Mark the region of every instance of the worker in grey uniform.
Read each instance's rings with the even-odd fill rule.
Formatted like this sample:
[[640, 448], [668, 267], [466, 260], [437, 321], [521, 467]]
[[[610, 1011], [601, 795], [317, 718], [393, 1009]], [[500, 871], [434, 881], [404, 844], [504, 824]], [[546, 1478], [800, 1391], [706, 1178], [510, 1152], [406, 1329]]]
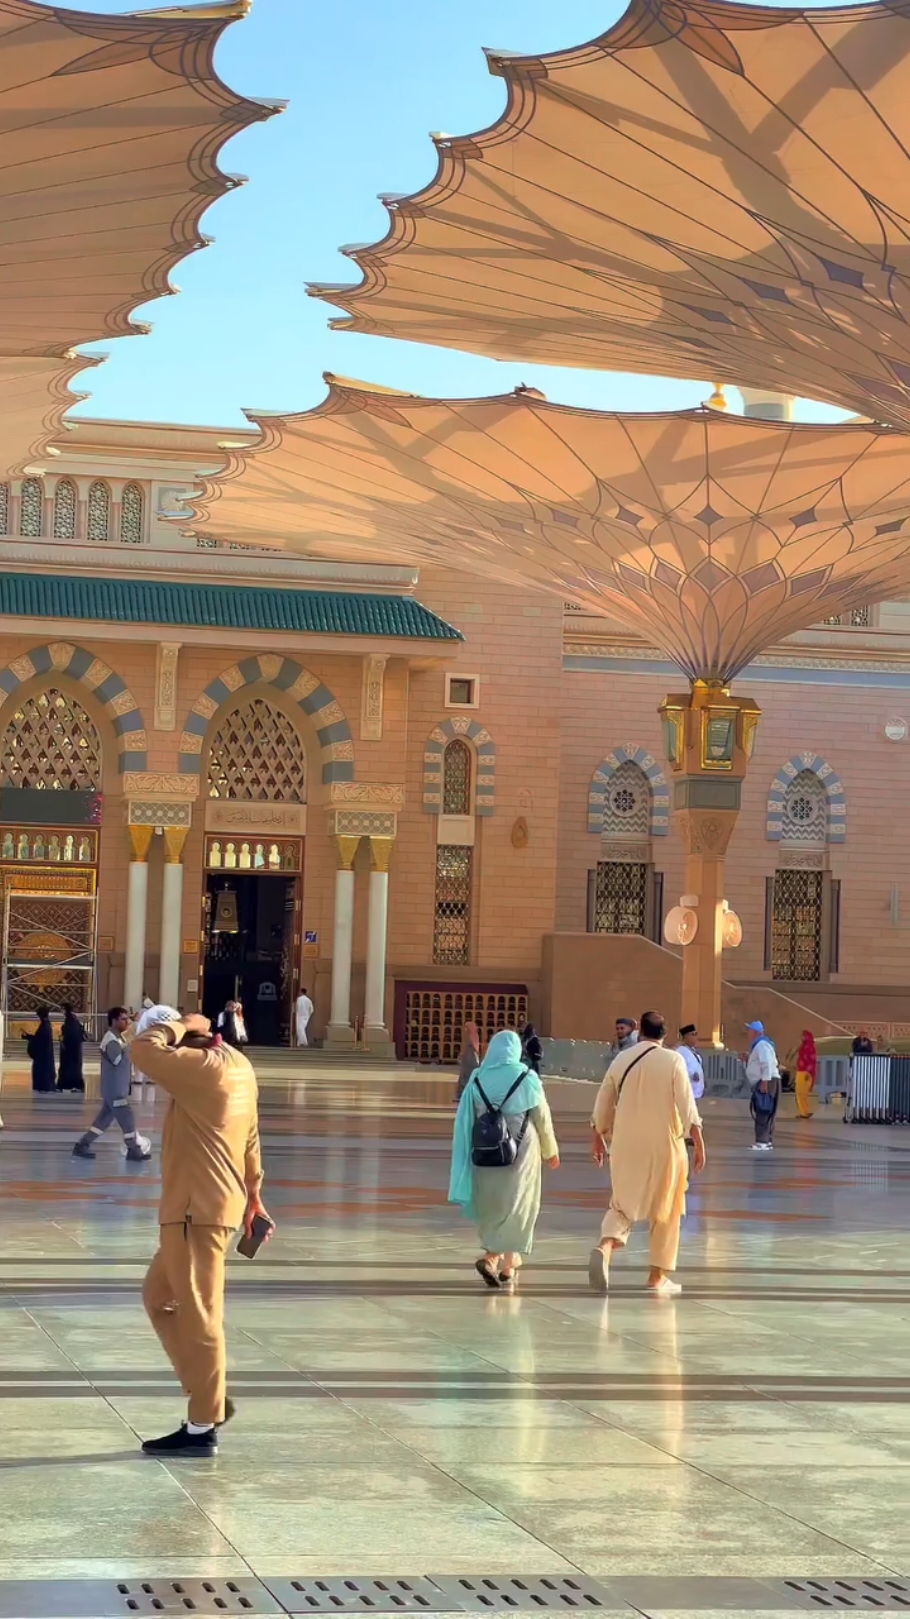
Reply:
[[131, 1014], [125, 1007], [114, 1007], [108, 1013], [108, 1029], [101, 1042], [101, 1092], [102, 1106], [89, 1130], [80, 1137], [73, 1149], [73, 1157], [95, 1159], [95, 1143], [115, 1120], [120, 1126], [127, 1149], [126, 1156], [131, 1161], [145, 1161], [151, 1157], [151, 1144], [138, 1130], [131, 1102], [131, 1067], [125, 1035], [131, 1020]]

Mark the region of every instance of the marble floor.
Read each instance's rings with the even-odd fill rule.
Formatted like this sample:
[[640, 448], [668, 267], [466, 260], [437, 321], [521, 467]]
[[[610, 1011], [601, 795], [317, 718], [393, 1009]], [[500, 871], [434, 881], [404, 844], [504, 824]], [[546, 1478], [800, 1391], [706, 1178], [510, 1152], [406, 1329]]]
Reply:
[[[181, 1399], [142, 1313], [138, 1286], [156, 1239], [157, 1165], [129, 1165], [111, 1132], [93, 1164], [71, 1160], [68, 1149], [92, 1106], [70, 1098], [34, 1099], [15, 1072], [4, 1081], [0, 1151], [0, 1581], [153, 1577], [522, 1574], [790, 1577], [910, 1574], [910, 1132], [845, 1128], [828, 1108], [809, 1125], [783, 1118], [774, 1155], [752, 1155], [743, 1104], [707, 1104], [708, 1171], [690, 1196], [677, 1302], [645, 1298], [642, 1238], [616, 1266], [609, 1301], [588, 1295], [585, 1260], [605, 1202], [605, 1179], [589, 1160], [586, 1124], [592, 1089], [560, 1081], [549, 1087], [564, 1163], [548, 1177], [536, 1252], [514, 1297], [485, 1292], [473, 1273], [474, 1233], [445, 1202], [453, 1082], [449, 1075], [310, 1067], [302, 1081], [265, 1084], [262, 1107], [268, 1199], [280, 1232], [257, 1262], [232, 1261], [229, 1282], [230, 1381], [239, 1409], [215, 1462], [165, 1465], [139, 1457], [138, 1440], [169, 1429], [182, 1414]], [[163, 1104], [145, 1102], [141, 1122], [157, 1145]]]

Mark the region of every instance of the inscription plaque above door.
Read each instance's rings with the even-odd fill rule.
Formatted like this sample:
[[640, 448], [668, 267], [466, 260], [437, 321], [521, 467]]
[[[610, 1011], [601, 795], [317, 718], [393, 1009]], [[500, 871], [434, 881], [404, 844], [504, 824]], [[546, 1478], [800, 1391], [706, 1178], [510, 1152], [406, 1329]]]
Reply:
[[256, 836], [306, 836], [307, 805], [301, 804], [273, 803], [208, 799], [205, 808], [205, 831], [215, 833], [241, 833]]

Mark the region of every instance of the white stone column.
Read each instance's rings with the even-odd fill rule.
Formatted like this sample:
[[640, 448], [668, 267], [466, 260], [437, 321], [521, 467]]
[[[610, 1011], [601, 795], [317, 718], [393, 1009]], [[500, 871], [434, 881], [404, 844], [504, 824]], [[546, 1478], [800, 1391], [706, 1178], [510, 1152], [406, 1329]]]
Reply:
[[184, 870], [182, 863], [182, 854], [188, 831], [186, 827], [166, 827], [164, 831], [166, 858], [163, 874], [160, 952], [159, 999], [161, 1004], [176, 1006], [180, 998], [180, 979], [183, 885]]
[[350, 1017], [354, 908], [354, 875], [353, 866], [360, 840], [360, 837], [336, 835], [335, 839], [338, 862], [336, 874], [332, 960], [332, 983], [330, 1019], [327, 1031], [327, 1045], [331, 1047], [351, 1047], [354, 1043], [354, 1034]]
[[372, 864], [369, 888], [367, 956], [365, 998], [365, 1043], [374, 1051], [389, 1048], [389, 1032], [385, 1022], [389, 863], [394, 839], [383, 837], [370, 837]]
[[127, 931], [123, 999], [129, 1009], [139, 1010], [144, 993], [148, 884], [148, 856], [153, 830], [151, 826], [132, 826], [128, 828], [131, 844], [132, 858], [129, 867], [127, 905]]

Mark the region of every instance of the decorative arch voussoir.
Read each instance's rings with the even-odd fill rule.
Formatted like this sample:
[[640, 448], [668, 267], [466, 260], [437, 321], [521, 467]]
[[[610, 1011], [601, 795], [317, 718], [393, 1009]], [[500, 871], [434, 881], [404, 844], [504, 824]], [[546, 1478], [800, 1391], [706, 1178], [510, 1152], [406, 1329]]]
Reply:
[[65, 676], [85, 686], [106, 712], [117, 741], [119, 773], [147, 771], [147, 733], [142, 713], [125, 681], [105, 663], [86, 650], [68, 642], [58, 641], [35, 648], [13, 660], [0, 671], [0, 701], [15, 694], [17, 689], [36, 676], [57, 674]]
[[779, 770], [772, 781], [767, 800], [766, 841], [777, 842], [781, 841], [786, 793], [795, 777], [802, 772], [810, 771], [818, 777], [825, 789], [827, 800], [827, 844], [836, 844], [845, 842], [847, 809], [844, 789], [842, 783], [826, 760], [810, 751], [792, 756]]
[[496, 746], [489, 732], [477, 721], [460, 717], [442, 720], [431, 732], [424, 749], [423, 796], [424, 812], [438, 816], [442, 810], [443, 760], [445, 749], [449, 742], [456, 739], [466, 740], [473, 744], [477, 760], [475, 799], [475, 813], [482, 817], [493, 815], [495, 807]]
[[231, 696], [253, 684], [262, 683], [282, 692], [302, 710], [314, 727], [321, 753], [321, 777], [323, 784], [353, 781], [355, 776], [353, 737], [343, 710], [328, 687], [316, 676], [295, 661], [278, 655], [265, 654], [245, 659], [222, 672], [195, 701], [187, 717], [180, 742], [179, 769], [181, 774], [196, 776], [200, 774], [205, 740], [212, 717]]
[[588, 797], [588, 812], [587, 829], [590, 834], [600, 836], [603, 831], [604, 813], [611, 779], [620, 765], [629, 761], [638, 765], [648, 779], [651, 791], [650, 829], [652, 837], [665, 836], [669, 833], [669, 816], [670, 802], [668, 784], [661, 766], [648, 750], [635, 744], [623, 744], [614, 749], [598, 766], [592, 777]]

